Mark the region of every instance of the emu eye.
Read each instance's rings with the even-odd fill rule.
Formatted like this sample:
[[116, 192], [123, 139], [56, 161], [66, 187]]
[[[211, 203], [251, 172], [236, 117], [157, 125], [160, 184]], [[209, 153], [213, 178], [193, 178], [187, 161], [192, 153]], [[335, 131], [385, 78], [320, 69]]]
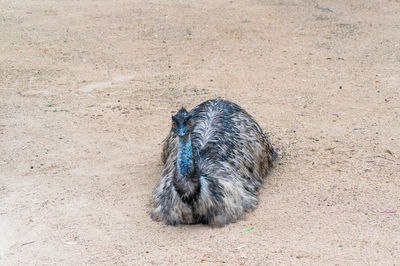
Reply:
[[176, 124], [173, 120], [172, 125], [174, 127], [176, 127]]
[[191, 126], [192, 126], [193, 122], [193, 120], [189, 120], [188, 125]]

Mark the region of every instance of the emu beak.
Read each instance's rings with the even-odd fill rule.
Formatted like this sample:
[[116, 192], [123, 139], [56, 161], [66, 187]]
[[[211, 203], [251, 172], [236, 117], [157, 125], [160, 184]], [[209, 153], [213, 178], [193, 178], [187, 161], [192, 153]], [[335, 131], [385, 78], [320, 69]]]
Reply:
[[178, 136], [180, 137], [184, 137], [186, 134], [186, 130], [184, 129], [179, 129], [178, 132]]

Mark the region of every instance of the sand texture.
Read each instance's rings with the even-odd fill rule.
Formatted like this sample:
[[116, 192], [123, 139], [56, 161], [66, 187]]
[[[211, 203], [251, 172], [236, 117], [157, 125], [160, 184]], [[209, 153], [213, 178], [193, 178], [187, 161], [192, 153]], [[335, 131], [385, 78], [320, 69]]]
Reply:
[[[400, 4], [398, 0], [305, 1], [299, 0], [195, 0], [183, 1], [161, 0], [148, 1], [124, 0], [20, 1], [0, 0], [0, 265], [190, 265], [194, 264], [215, 265], [400, 265]], [[218, 97], [234, 101], [247, 110], [270, 136], [280, 155], [273, 170], [260, 191], [258, 208], [238, 222], [221, 228], [213, 228], [204, 225], [170, 226], [150, 220], [151, 194], [161, 175], [161, 143], [169, 132], [171, 115], [183, 106], [190, 109], [207, 99]]]

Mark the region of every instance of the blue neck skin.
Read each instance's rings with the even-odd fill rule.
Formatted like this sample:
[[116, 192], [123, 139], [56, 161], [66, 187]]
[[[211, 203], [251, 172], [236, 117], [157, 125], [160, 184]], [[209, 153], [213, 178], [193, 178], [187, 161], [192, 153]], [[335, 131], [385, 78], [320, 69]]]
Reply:
[[183, 137], [179, 137], [178, 150], [178, 171], [180, 176], [183, 177], [188, 177], [193, 169], [193, 159], [190, 134], [187, 135]]

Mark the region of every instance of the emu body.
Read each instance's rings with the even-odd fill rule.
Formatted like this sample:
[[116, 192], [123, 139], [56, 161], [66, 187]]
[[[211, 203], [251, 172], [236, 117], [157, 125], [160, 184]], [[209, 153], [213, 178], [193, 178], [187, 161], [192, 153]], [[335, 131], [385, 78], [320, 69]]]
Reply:
[[232, 102], [221, 100], [209, 100], [199, 105], [189, 112], [182, 108], [172, 119], [172, 128], [164, 143], [162, 157], [164, 166], [161, 179], [154, 191], [154, 209], [151, 217], [156, 220], [162, 220], [169, 224], [182, 224], [205, 223], [214, 226], [222, 226], [228, 223], [236, 221], [243, 216], [246, 211], [253, 210], [258, 203], [257, 194], [264, 178], [271, 167], [276, 154], [270, 142], [260, 127], [250, 115], [240, 107]]

